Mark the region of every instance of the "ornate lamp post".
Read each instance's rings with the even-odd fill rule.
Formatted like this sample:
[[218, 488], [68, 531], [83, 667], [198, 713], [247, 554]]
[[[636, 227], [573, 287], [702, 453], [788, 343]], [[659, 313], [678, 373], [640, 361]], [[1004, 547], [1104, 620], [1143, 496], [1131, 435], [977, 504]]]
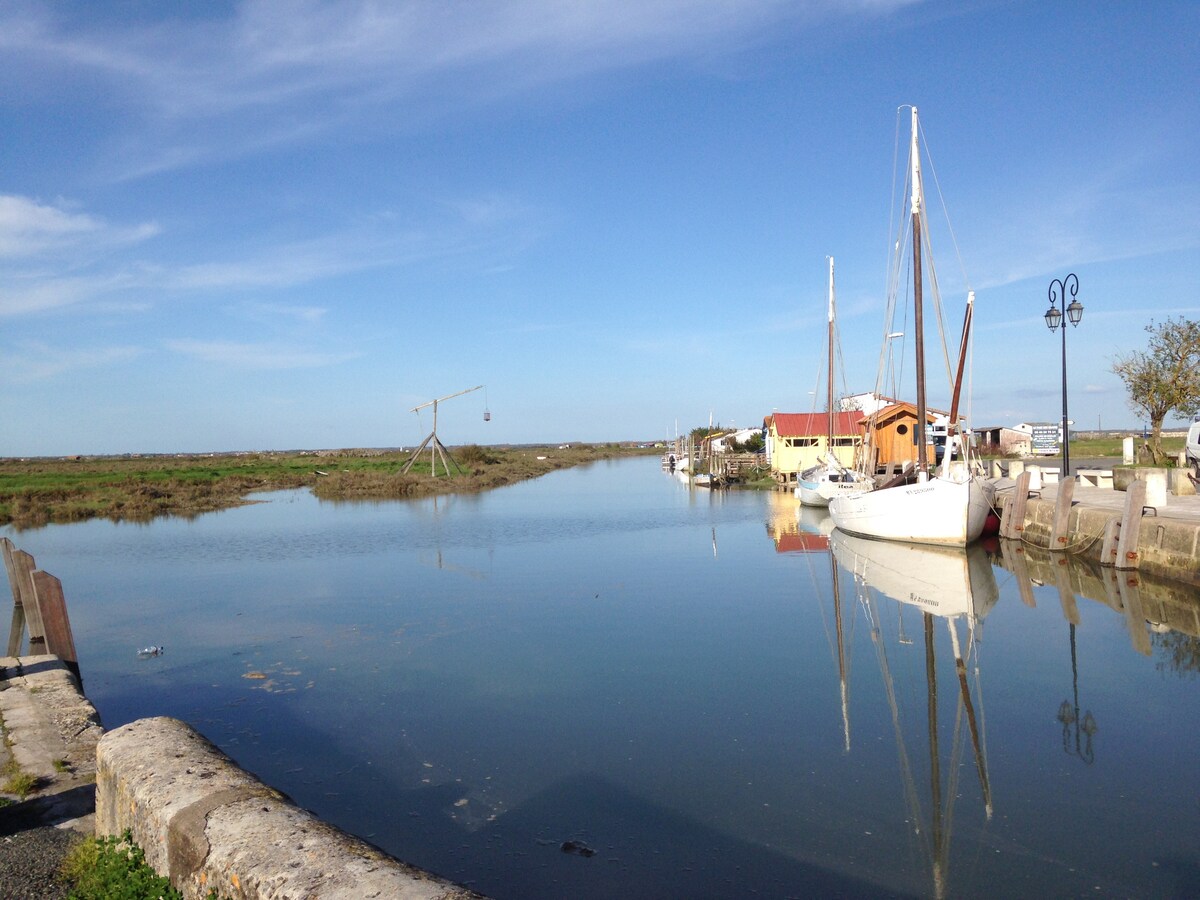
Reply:
[[[1080, 282], [1075, 274], [1071, 273], [1064, 279], [1055, 279], [1050, 283], [1048, 291], [1051, 306], [1044, 315], [1047, 326], [1053, 332], [1062, 324], [1062, 426], [1063, 448], [1063, 478], [1069, 477], [1070, 472], [1067, 378], [1066, 345], [1066, 323], [1062, 321], [1064, 311], [1072, 326], [1077, 326], [1081, 320], [1084, 307], [1076, 299]], [[1069, 292], [1072, 299], [1068, 306], [1065, 295]], [[1061, 309], [1055, 305], [1059, 302], [1063, 305]]]

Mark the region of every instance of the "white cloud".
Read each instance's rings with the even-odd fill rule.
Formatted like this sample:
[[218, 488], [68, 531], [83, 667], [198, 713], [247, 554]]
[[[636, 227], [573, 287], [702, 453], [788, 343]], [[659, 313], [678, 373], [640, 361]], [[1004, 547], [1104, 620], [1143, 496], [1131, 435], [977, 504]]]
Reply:
[[17, 195], [0, 195], [0, 258], [18, 259], [62, 253], [85, 245], [93, 253], [100, 249], [140, 242], [157, 234], [159, 230], [157, 225], [150, 223], [126, 227], [112, 226], [93, 216]]
[[25, 383], [45, 380], [80, 370], [102, 368], [131, 360], [143, 354], [144, 349], [133, 346], [116, 346], [96, 348], [80, 348], [70, 349], [52, 346], [42, 341], [26, 341], [18, 345], [16, 349], [3, 354], [3, 380], [12, 383]]
[[[380, 3], [369, 0], [254, 0], [236, 4], [230, 17], [186, 15], [113, 25], [71, 20], [30, 4], [0, 15], [0, 47], [12, 68], [25, 63], [83, 78], [121, 104], [138, 126], [117, 153], [127, 178], [305, 139], [351, 122], [415, 121], [594, 73], [622, 70], [660, 61], [703, 57], [717, 51], [737, 51], [775, 37], [781, 28], [832, 17], [881, 16], [921, 0], [615, 0], [564, 2], [557, 0], [453, 0]], [[380, 108], [398, 106], [398, 115], [379, 117]]]
[[206, 341], [187, 339], [166, 341], [168, 349], [203, 362], [236, 369], [267, 370], [280, 370], [306, 368], [319, 368], [338, 364], [359, 357], [358, 353], [330, 353], [272, 343], [250, 343], [227, 341]]

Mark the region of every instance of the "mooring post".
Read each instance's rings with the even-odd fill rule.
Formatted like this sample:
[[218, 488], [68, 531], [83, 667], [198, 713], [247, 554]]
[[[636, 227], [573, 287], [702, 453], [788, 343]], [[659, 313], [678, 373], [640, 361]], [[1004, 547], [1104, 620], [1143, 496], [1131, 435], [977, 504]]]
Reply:
[[41, 570], [36, 570], [30, 573], [38, 612], [48, 652], [60, 658], [78, 679], [80, 675], [76, 651], [61, 583], [55, 576]]
[[25, 614], [17, 569], [13, 554], [15, 549], [10, 539], [6, 538], [0, 538], [0, 553], [3, 557], [13, 599], [13, 609], [6, 655], [10, 657], [15, 657], [19, 656], [25, 629]]
[[1066, 551], [1069, 541], [1069, 524], [1075, 478], [1066, 478], [1059, 482], [1057, 489], [1054, 514], [1049, 546], [1050, 551]]
[[1113, 563], [1117, 569], [1139, 569], [1140, 558], [1137, 548], [1140, 535], [1140, 528], [1146, 493], [1146, 482], [1139, 479], [1130, 483], [1126, 491], [1127, 497], [1117, 542], [1117, 552]]
[[1017, 478], [1011, 502], [1006, 504], [1002, 514], [1001, 531], [1001, 537], [1008, 538], [1019, 538], [1023, 536], [1025, 515], [1026, 511], [1031, 476], [1029, 472], [1023, 471]]
[[[45, 652], [44, 629], [37, 606], [31, 575], [37, 567], [33, 556], [24, 551], [13, 549], [11, 556], [16, 582], [16, 586], [29, 636], [29, 655], [38, 655]], [[22, 635], [18, 633], [16, 637], [18, 652], [10, 655], [18, 655]]]

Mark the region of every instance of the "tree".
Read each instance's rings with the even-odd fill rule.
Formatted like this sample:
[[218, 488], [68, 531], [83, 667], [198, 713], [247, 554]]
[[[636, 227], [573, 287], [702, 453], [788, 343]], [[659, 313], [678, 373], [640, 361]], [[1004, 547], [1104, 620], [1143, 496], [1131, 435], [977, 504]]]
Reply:
[[1143, 414], [1150, 421], [1151, 433], [1148, 448], [1155, 464], [1161, 464], [1167, 458], [1161, 447], [1161, 432], [1164, 419], [1173, 411], [1183, 415], [1191, 415], [1200, 410], [1200, 323], [1179, 317], [1156, 325], [1152, 322], [1144, 329], [1151, 335], [1146, 351], [1133, 351], [1115, 358], [1112, 369], [1124, 382], [1129, 395], [1129, 405], [1135, 411]]

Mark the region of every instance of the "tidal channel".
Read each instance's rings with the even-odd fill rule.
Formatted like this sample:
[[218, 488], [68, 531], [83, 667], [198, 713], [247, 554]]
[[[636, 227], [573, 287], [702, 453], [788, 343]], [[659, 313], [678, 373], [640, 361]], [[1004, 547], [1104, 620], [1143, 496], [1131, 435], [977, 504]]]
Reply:
[[[1130, 578], [999, 542], [953, 553], [846, 538], [784, 494], [695, 489], [642, 458], [598, 463], [482, 494], [384, 503], [321, 503], [303, 490], [265, 494], [253, 505], [197, 518], [135, 525], [96, 521], [6, 534], [64, 583], [86, 693], [109, 730], [141, 717], [167, 715], [186, 720], [246, 768], [308, 809], [396, 856], [497, 898], [786, 897], [1200, 896], [1200, 598], [1195, 590]], [[139, 659], [138, 649], [153, 644], [164, 653]]]

